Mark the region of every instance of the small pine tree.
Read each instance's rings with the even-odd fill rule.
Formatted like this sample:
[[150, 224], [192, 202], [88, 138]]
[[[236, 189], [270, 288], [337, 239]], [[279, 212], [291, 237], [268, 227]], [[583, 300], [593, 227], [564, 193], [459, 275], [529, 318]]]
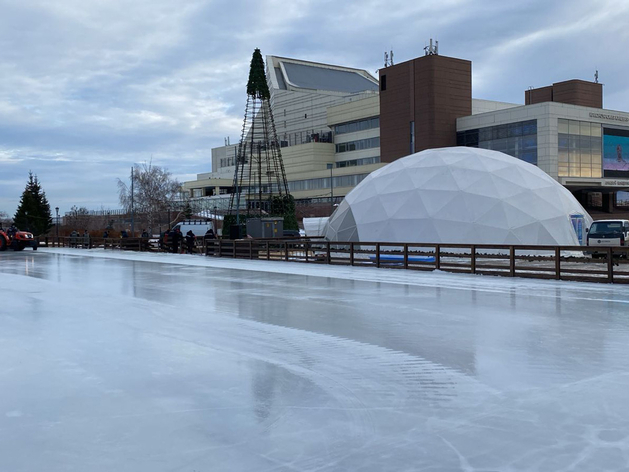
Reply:
[[192, 219], [192, 218], [194, 215], [193, 210], [190, 204], [190, 202], [186, 202], [186, 206], [184, 210], [184, 218], [188, 220]]
[[38, 236], [46, 234], [52, 227], [52, 217], [50, 207], [45, 194], [36, 176], [29, 172], [29, 178], [14, 217], [14, 223], [20, 229], [31, 232]]

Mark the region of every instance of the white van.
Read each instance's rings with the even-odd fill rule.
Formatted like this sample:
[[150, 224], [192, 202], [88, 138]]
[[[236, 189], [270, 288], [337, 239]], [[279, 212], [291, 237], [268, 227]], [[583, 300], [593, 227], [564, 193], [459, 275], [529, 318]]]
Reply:
[[[613, 220], [599, 220], [592, 223], [587, 233], [587, 246], [606, 247], [611, 247], [624, 246], [629, 244], [629, 220]], [[591, 252], [594, 258], [599, 254], [595, 251]]]
[[172, 228], [173, 230], [178, 227], [184, 237], [190, 229], [196, 237], [203, 237], [208, 230], [212, 228], [216, 236], [216, 229], [213, 220], [185, 220], [179, 223], [178, 223]]

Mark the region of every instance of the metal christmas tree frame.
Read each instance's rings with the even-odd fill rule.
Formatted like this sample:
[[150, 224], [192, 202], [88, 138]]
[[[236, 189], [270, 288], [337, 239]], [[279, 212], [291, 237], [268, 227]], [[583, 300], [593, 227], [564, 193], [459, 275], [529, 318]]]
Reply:
[[[293, 202], [290, 195], [272, 111], [270, 104], [270, 92], [266, 79], [264, 62], [259, 49], [255, 49], [251, 62], [250, 72], [247, 88], [247, 101], [241, 138], [238, 149], [234, 179], [234, 190], [230, 199], [229, 213], [236, 216], [236, 223], [240, 225], [242, 212], [249, 216], [265, 216], [278, 212], [273, 209], [281, 208], [284, 200]], [[241, 209], [243, 199], [245, 209]]]

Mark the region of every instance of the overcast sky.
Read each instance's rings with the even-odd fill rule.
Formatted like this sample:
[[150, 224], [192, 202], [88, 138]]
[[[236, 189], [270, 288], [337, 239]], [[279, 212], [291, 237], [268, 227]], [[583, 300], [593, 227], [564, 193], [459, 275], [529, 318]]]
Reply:
[[116, 178], [127, 178], [132, 164], [150, 161], [167, 168], [183, 182], [210, 170], [210, 148], [222, 145], [226, 136], [236, 143], [242, 126], [248, 66], [254, 48], [260, 47], [263, 55], [277, 55], [363, 68], [373, 73], [382, 66], [384, 50], [394, 49], [396, 64], [421, 55], [429, 38], [439, 39], [440, 54], [473, 61], [473, 97], [523, 103], [525, 89], [574, 78], [592, 80], [597, 68], [604, 85], [604, 108], [629, 111], [629, 0], [538, 0], [511, 2], [503, 0], [371, 0], [351, 1], [257, 0], [149, 0], [0, 0], [0, 210], [13, 215], [31, 169], [39, 177], [52, 208], [59, 205], [62, 213], [74, 205], [95, 209], [118, 208]]

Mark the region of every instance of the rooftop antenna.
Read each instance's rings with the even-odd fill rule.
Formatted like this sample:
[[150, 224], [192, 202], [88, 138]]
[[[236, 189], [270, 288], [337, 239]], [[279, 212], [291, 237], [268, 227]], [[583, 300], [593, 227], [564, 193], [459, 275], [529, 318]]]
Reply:
[[385, 51], [384, 54], [384, 66], [385, 68], [389, 66], [389, 59], [388, 52]]
[[431, 37], [430, 41], [429, 46], [424, 47], [425, 54], [426, 56], [431, 55], [438, 55], [438, 41], [435, 41], [435, 43], [433, 46], [433, 40]]
[[394, 53], [392, 49], [390, 51], [390, 65], [393, 66], [394, 64]]
[[599, 73], [597, 68], [594, 75], [595, 81], [595, 83], [598, 84], [599, 82], [598, 77], [599, 79]]

